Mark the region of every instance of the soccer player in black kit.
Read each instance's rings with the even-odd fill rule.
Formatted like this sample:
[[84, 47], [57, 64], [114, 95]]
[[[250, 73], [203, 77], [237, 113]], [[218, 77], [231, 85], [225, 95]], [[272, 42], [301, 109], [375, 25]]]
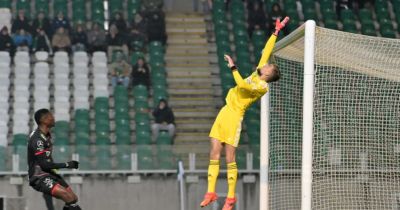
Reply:
[[40, 109], [34, 113], [34, 119], [38, 126], [38, 128], [31, 133], [29, 138], [28, 147], [29, 183], [36, 190], [62, 200], [66, 203], [63, 210], [81, 210], [80, 206], [76, 203], [78, 199], [76, 195], [62, 177], [56, 173], [56, 170], [62, 168], [77, 169], [80, 163], [76, 161], [71, 161], [64, 163], [54, 163], [52, 156], [52, 138], [49, 130], [55, 125], [55, 120], [53, 114], [47, 109]]

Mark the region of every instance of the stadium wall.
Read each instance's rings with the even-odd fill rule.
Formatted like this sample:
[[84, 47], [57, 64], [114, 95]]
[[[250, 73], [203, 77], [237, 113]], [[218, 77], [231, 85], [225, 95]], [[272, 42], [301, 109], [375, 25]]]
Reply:
[[[176, 176], [160, 176], [156, 175], [146, 176], [142, 176], [140, 183], [127, 183], [127, 177], [115, 176], [99, 176], [83, 177], [83, 185], [71, 185], [73, 189], [77, 194], [80, 200], [79, 202], [84, 210], [158, 210], [161, 206], [163, 210], [180, 210], [179, 187]], [[17, 197], [21, 195], [26, 198], [28, 208], [24, 210], [45, 210], [45, 204], [41, 193], [34, 191], [28, 184], [26, 177], [23, 177], [24, 183], [20, 188], [15, 185], [11, 185], [9, 177], [4, 177], [0, 179], [0, 196]], [[258, 180], [254, 183], [244, 183], [241, 179], [237, 185], [237, 192], [239, 195], [239, 202], [240, 208], [237, 210], [258, 210], [259, 198], [259, 187]], [[206, 177], [200, 177], [197, 183], [186, 183], [187, 206], [186, 210], [197, 210], [207, 188], [207, 182]], [[221, 195], [227, 191], [226, 179], [222, 178], [218, 180], [217, 191]], [[56, 209], [62, 209], [62, 202], [56, 202]], [[69, 178], [65, 178], [69, 182]], [[226, 176], [222, 174], [219, 176]]]

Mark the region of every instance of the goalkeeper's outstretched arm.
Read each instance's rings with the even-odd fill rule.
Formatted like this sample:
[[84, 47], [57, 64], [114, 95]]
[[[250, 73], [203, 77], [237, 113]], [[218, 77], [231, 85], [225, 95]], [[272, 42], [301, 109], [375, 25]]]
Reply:
[[258, 64], [257, 69], [258, 69], [262, 67], [267, 64], [267, 63], [275, 45], [279, 31], [284, 27], [289, 20], [289, 17], [285, 17], [285, 18], [281, 23], [279, 19], [277, 19], [275, 29], [276, 29], [274, 33], [271, 35], [266, 44], [263, 50], [261, 58]]
[[231, 68], [233, 75], [235, 81], [238, 87], [243, 89], [250, 90], [252, 89], [250, 85], [244, 81], [244, 80], [238, 71], [236, 66], [233, 61], [233, 59], [228, 55], [223, 56], [228, 63], [228, 67]]

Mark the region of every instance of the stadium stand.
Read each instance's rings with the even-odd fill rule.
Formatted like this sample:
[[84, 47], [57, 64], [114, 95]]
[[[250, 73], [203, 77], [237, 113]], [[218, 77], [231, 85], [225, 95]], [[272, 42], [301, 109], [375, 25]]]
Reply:
[[[57, 121], [54, 131], [57, 147], [64, 151], [66, 147], [77, 145], [94, 145], [104, 148], [94, 150], [90, 147], [74, 151], [82, 155], [87, 155], [89, 169], [94, 167], [99, 160], [103, 161], [108, 157], [112, 157], [109, 167], [104, 169], [117, 168], [120, 164], [127, 168], [131, 159], [127, 153], [133, 149], [124, 149], [124, 145], [142, 145], [151, 149], [139, 155], [139, 161], [143, 161], [142, 165], [155, 154], [155, 150], [163, 151], [156, 157], [161, 163], [173, 151], [164, 149], [173, 144], [173, 140], [163, 131], [154, 143], [151, 138], [150, 124], [152, 120], [148, 110], [154, 107], [160, 99], [170, 99], [169, 89], [174, 91], [174, 87], [169, 88], [167, 84], [174, 80], [169, 79], [166, 68], [171, 68], [171, 72], [179, 67], [165, 65], [166, 48], [161, 41], [152, 41], [146, 45], [138, 40], [133, 46], [147, 49], [146, 53], [135, 50], [131, 52], [130, 61], [134, 65], [139, 57], [147, 57], [151, 68], [151, 91], [142, 85], [135, 86], [131, 91], [119, 86], [111, 89], [109, 85], [107, 55], [103, 52], [95, 52], [91, 55], [85, 52], [75, 52], [69, 56], [66, 52], [57, 52], [53, 55], [39, 50], [33, 58], [26, 52], [19, 51], [12, 59], [7, 52], [0, 52], [0, 65], [4, 71], [0, 76], [0, 91], [3, 96], [0, 103], [4, 117], [0, 122], [0, 145], [22, 145], [22, 140], [35, 126], [30, 118], [32, 111], [42, 107], [53, 108]], [[328, 28], [374, 36], [399, 37], [400, 9], [400, 0], [376, 0], [373, 9], [343, 9], [337, 15], [334, 2], [327, 0], [288, 0], [280, 1], [264, 0], [264, 11], [270, 11], [273, 3], [282, 3], [284, 12], [291, 17], [288, 32], [292, 31], [307, 19], [313, 19]], [[215, 0], [212, 13], [220, 74], [220, 80], [223, 98], [234, 83], [233, 79], [222, 58], [225, 53], [236, 55], [239, 68], [245, 76], [250, 74], [252, 68], [260, 56], [268, 31], [255, 30], [250, 37], [247, 31], [246, 6], [242, 1], [232, 0], [228, 8], [222, 0]], [[11, 9], [15, 15], [18, 10], [24, 10], [29, 18], [42, 11], [51, 18], [61, 11], [71, 19], [73, 24], [98, 22], [102, 24], [106, 21], [104, 1], [98, 0], [87, 1], [81, 0], [72, 1], [62, 0], [47, 1], [43, 0], [28, 1], [24, 0], [0, 1], [0, 7]], [[257, 104], [250, 108], [244, 121], [245, 127], [243, 136], [251, 151], [256, 152], [258, 146], [259, 130], [259, 108]], [[110, 16], [120, 11], [130, 22], [142, 8], [140, 0], [113, 0], [108, 2], [109, 6], [108, 11]], [[119, 148], [116, 153], [111, 149], [104, 149], [109, 144]], [[174, 105], [176, 96], [182, 97], [182, 93], [172, 92]], [[191, 133], [178, 133], [178, 139], [183, 138]], [[169, 34], [180, 36], [179, 28]], [[240, 152], [239, 160], [244, 161], [245, 152]], [[174, 62], [172, 57], [168, 59], [168, 65]], [[65, 154], [72, 154], [74, 149], [69, 149]], [[186, 17], [179, 20], [189, 21], [191, 17]], [[178, 120], [178, 122], [190, 122], [187, 120]], [[176, 44], [173, 38], [170, 44]], [[170, 20], [179, 19], [171, 16]], [[19, 61], [12, 64], [12, 60]], [[183, 108], [185, 114], [188, 109]], [[184, 144], [185, 140], [178, 140]], [[155, 143], [156, 147], [151, 147]]]

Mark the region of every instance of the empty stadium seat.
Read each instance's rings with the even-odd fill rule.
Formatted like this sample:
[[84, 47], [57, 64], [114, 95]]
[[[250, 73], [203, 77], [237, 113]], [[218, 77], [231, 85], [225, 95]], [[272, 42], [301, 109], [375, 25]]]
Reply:
[[131, 158], [132, 150], [130, 145], [125, 146], [125, 145], [123, 146], [117, 146], [117, 151], [116, 155], [117, 163], [117, 169], [122, 170], [130, 170], [131, 168]]

